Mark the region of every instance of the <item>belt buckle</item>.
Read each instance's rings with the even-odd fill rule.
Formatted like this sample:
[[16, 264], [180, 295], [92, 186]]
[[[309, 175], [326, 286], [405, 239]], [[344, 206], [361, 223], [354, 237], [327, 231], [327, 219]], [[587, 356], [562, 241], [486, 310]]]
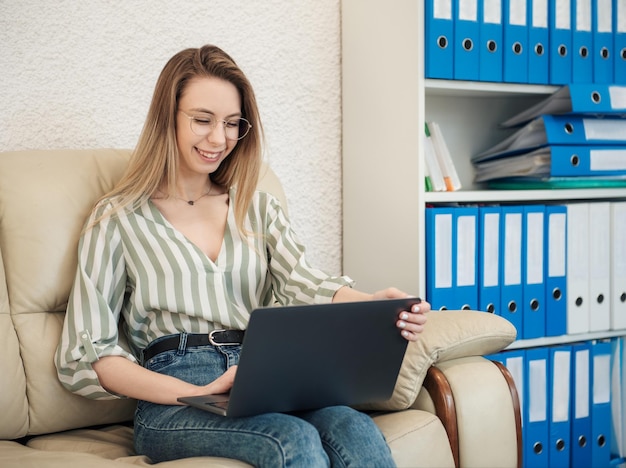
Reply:
[[231, 346], [238, 345], [241, 343], [237, 342], [216, 342], [214, 336], [218, 333], [227, 332], [227, 330], [223, 329], [217, 329], [212, 331], [208, 334], [208, 338], [211, 345], [216, 346]]

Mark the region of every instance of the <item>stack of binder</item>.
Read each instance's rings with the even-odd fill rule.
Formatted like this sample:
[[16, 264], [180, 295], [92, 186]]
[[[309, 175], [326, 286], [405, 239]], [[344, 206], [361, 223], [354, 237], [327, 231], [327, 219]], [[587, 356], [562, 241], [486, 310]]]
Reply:
[[559, 85], [570, 83], [626, 83], [626, 4], [621, 0], [425, 0], [425, 69], [427, 78]]
[[566, 467], [579, 468], [616, 466], [624, 461], [624, 415], [620, 413], [624, 400], [624, 338], [615, 338], [610, 340], [589, 341], [570, 344], [505, 351], [488, 357], [505, 365], [512, 374], [519, 394], [522, 418], [523, 467]]
[[472, 158], [476, 173], [476, 181], [503, 188], [524, 188], [526, 184], [543, 184], [556, 187], [560, 184], [567, 187], [604, 186], [626, 185], [626, 86], [571, 84], [560, 89], [544, 101], [503, 123], [503, 127], [522, 126], [501, 142]]
[[501, 205], [470, 205], [434, 206], [426, 208], [426, 295], [433, 309], [480, 310], [503, 316], [516, 327], [518, 340], [613, 330], [626, 330], [626, 201], [556, 204]]

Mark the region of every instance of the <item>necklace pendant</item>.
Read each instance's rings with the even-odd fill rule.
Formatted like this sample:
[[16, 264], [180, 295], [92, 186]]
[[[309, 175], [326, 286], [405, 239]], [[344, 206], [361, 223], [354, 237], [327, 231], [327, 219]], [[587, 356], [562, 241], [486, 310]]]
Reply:
[[194, 204], [194, 201], [193, 200], [190, 200], [186, 202], [191, 206], [195, 205]]

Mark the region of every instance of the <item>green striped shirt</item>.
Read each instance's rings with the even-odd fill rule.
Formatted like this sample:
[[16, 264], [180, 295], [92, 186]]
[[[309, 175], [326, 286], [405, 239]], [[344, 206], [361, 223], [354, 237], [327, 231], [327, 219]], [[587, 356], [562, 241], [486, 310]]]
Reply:
[[[254, 196], [245, 221], [245, 230], [255, 233], [246, 238], [241, 236], [235, 224], [231, 191], [225, 234], [217, 260], [213, 261], [168, 222], [152, 202], [145, 203], [136, 210], [105, 217], [85, 233], [80, 239], [77, 273], [69, 301], [63, 330], [56, 356], [58, 375], [63, 385], [71, 391], [90, 398], [101, 399], [117, 398], [100, 385], [91, 364], [102, 356], [119, 355], [137, 362], [138, 352], [158, 337], [182, 332], [207, 333], [214, 329], [245, 329], [251, 311], [257, 307], [271, 305], [275, 300], [282, 304], [329, 303], [336, 290], [345, 285], [352, 286], [350, 278], [331, 276], [310, 266], [305, 257], [305, 250], [296, 237], [278, 200], [270, 194], [258, 191]], [[87, 223], [91, 224], [111, 209], [111, 203], [104, 201], [95, 208]]]

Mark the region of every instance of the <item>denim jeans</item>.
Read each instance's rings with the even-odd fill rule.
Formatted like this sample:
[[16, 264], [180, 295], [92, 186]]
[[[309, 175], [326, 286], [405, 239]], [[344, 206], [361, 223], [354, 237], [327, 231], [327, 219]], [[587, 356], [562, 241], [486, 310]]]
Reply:
[[[271, 413], [241, 418], [228, 418], [187, 406], [169, 406], [140, 401], [135, 416], [135, 446], [137, 453], [147, 456], [154, 462], [197, 456], [212, 456], [238, 459], [258, 467], [306, 467], [329, 466], [379, 467], [394, 466], [390, 451], [381, 432], [369, 416], [346, 406], [338, 406], [292, 414]], [[203, 346], [187, 348], [182, 344], [179, 349], [161, 353], [144, 363], [145, 368], [199, 385], [205, 385], [219, 376], [229, 367], [238, 363], [240, 346]]]

